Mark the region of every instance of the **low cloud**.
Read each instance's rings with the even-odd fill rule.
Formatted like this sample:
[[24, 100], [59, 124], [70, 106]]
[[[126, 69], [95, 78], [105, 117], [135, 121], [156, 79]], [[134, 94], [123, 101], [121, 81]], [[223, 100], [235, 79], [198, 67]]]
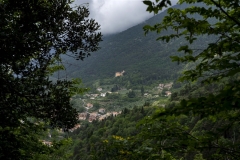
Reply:
[[[150, 14], [150, 13], [146, 11], [147, 6], [143, 4], [142, 0], [75, 0], [75, 5], [80, 5], [88, 3], [89, 5], [90, 14], [90, 18], [92, 18], [96, 20], [101, 26], [101, 32], [104, 34], [111, 34], [123, 31], [148, 19], [153, 16], [153, 13]], [[172, 0], [172, 4], [175, 5], [177, 0]]]
[[76, 0], [74, 4], [80, 5], [85, 3], [89, 3], [90, 15], [90, 17], [96, 20], [101, 26], [101, 32], [104, 34], [110, 34], [120, 32], [140, 23], [154, 15], [149, 13], [146, 10], [146, 5], [143, 4], [142, 0]]

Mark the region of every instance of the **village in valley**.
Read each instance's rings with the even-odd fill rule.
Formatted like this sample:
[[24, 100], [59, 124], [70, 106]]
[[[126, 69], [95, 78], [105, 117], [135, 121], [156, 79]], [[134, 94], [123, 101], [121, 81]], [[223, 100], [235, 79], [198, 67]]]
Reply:
[[[86, 121], [90, 123], [97, 120], [100, 121], [110, 116], [116, 116], [122, 113], [123, 108], [131, 108], [132, 106], [143, 105], [146, 101], [150, 101], [156, 106], [163, 107], [165, 106], [164, 102], [166, 102], [171, 95], [171, 90], [173, 82], [168, 83], [161, 83], [156, 86], [151, 90], [145, 91], [142, 96], [140, 93], [141, 92], [136, 90], [138, 96], [132, 101], [127, 101], [132, 99], [131, 98], [127, 98], [127, 94], [133, 90], [131, 89], [122, 88], [116, 92], [112, 92], [109, 90], [109, 86], [102, 86], [97, 87], [95, 91], [91, 91], [93, 92], [82, 95], [76, 95], [71, 98], [71, 101], [75, 108], [79, 109], [78, 118], [80, 122], [79, 124], [75, 125], [76, 126], [68, 131], [72, 132], [81, 127], [81, 122]], [[52, 135], [50, 131], [48, 133], [48, 140], [42, 140], [43, 144], [48, 146], [52, 146]], [[124, 72], [118, 72], [115, 75], [115, 77], [119, 77], [119, 73], [122, 77]], [[64, 134], [61, 130], [58, 130], [57, 132]], [[119, 102], [124, 105], [120, 106], [119, 107]], [[161, 97], [159, 93], [161, 93]]]
[[[79, 121], [85, 121], [92, 122], [95, 120], [102, 120], [110, 116], [116, 116], [121, 113], [124, 108], [130, 108], [134, 106], [140, 105], [144, 105], [147, 101], [158, 101], [159, 98], [167, 100], [170, 95], [171, 97], [171, 90], [173, 82], [167, 83], [161, 83], [156, 86], [150, 90], [147, 90], [140, 94], [141, 90], [134, 90], [134, 94], [136, 94], [134, 98], [128, 98], [128, 94], [133, 91], [132, 89], [120, 88], [116, 91], [113, 91], [109, 85], [98, 86], [97, 88], [89, 93], [82, 95], [76, 95], [71, 98], [71, 101], [75, 108], [79, 109], [79, 113], [78, 115]], [[124, 75], [125, 71], [120, 72], [115, 72], [115, 78], [120, 77]], [[72, 131], [80, 127], [80, 124], [74, 127], [71, 131]], [[163, 106], [161, 103], [159, 106]]]

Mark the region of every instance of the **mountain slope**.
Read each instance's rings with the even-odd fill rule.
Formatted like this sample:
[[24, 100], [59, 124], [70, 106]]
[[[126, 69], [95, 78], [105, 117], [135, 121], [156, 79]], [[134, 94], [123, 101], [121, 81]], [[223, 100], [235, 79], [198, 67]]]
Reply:
[[[126, 74], [131, 75], [137, 74], [138, 76], [143, 78], [154, 77], [159, 80], [172, 80], [176, 78], [178, 72], [184, 67], [171, 62], [170, 56], [178, 54], [177, 50], [182, 44], [183, 46], [184, 39], [183, 37], [170, 42], [171, 43], [166, 43], [156, 40], [159, 35], [155, 33], [149, 33], [146, 37], [144, 34], [143, 27], [147, 24], [152, 25], [160, 22], [166, 14], [166, 11], [161, 13], [138, 25], [128, 29], [120, 33], [113, 35], [104, 37], [100, 45], [101, 49], [93, 54], [88, 58], [83, 61], [76, 61], [69, 57], [64, 57], [64, 63], [67, 69], [66, 71], [60, 73], [60, 78], [66, 78], [64, 77], [72, 78], [79, 77], [85, 82], [93, 81], [97, 79], [101, 79], [114, 77], [115, 73], [124, 70]], [[198, 48], [203, 46], [205, 41], [207, 37], [201, 37], [194, 45]], [[174, 6], [179, 7], [184, 8], [184, 6]], [[57, 77], [58, 73], [54, 75]]]

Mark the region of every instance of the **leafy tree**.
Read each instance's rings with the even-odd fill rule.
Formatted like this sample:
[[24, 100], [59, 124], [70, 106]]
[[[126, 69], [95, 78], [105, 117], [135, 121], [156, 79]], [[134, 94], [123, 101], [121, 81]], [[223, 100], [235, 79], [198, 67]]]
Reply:
[[[187, 43], [182, 45], [178, 51], [184, 53], [184, 56], [171, 56], [172, 60], [179, 63], [187, 63], [193, 67], [184, 71], [180, 81], [199, 82], [203, 84], [219, 83], [224, 82], [224, 87], [218, 89], [216, 93], [207, 95], [202, 95], [199, 97], [188, 97], [188, 99], [184, 99], [177, 105], [160, 112], [155, 116], [161, 124], [165, 123], [166, 119], [170, 117], [174, 114], [175, 116], [183, 114], [190, 116], [198, 116], [201, 118], [207, 118], [212, 126], [216, 129], [206, 130], [199, 135], [195, 135], [188, 130], [181, 128], [184, 126], [179, 127], [186, 136], [183, 140], [179, 139], [171, 146], [175, 149], [179, 147], [179, 151], [185, 152], [196, 151], [202, 151], [204, 158], [217, 159], [237, 159], [240, 155], [238, 147], [240, 142], [236, 139], [231, 144], [231, 140], [237, 132], [233, 130], [239, 122], [239, 110], [240, 102], [239, 98], [240, 94], [239, 78], [240, 64], [239, 66], [240, 54], [240, 36], [239, 31], [240, 25], [239, 16], [240, 12], [239, 8], [240, 2], [239, 0], [232, 1], [228, 0], [204, 0], [200, 1], [196, 0], [179, 0], [177, 4], [182, 5], [187, 4], [186, 8], [174, 7], [167, 10], [167, 16], [165, 16], [161, 23], [150, 26], [148, 25], [144, 27], [145, 32], [154, 31], [161, 33], [165, 30], [169, 30], [168, 34], [161, 35], [158, 39], [167, 43], [180, 37], [184, 37]], [[147, 10], [156, 14], [165, 7], [171, 6], [171, 0], [156, 0], [155, 2], [149, 1], [143, 1], [148, 6]], [[208, 45], [198, 49], [194, 47], [196, 43], [201, 43], [201, 37], [209, 37]], [[165, 136], [166, 140], [182, 136], [171, 135], [173, 137]], [[232, 79], [231, 83], [226, 79]]]
[[94, 20], [88, 19], [89, 13], [88, 9], [84, 6], [79, 6], [75, 8], [70, 7], [72, 2], [68, 0], [54, 0], [50, 1], [40, 0], [29, 1], [21, 0], [0, 0], [0, 85], [0, 147], [0, 159], [32, 159], [35, 154], [47, 154], [49, 149], [40, 142], [38, 135], [46, 128], [60, 128], [67, 130], [73, 127], [77, 122], [77, 111], [71, 106], [69, 101], [71, 96], [74, 92], [82, 92], [86, 89], [78, 89], [76, 88], [79, 81], [75, 81], [59, 80], [55, 82], [49, 81], [48, 75], [60, 68], [54, 65], [57, 61], [61, 61], [61, 55], [66, 54], [77, 59], [83, 59], [98, 49], [98, 45], [101, 40], [101, 34], [97, 32], [100, 26]]

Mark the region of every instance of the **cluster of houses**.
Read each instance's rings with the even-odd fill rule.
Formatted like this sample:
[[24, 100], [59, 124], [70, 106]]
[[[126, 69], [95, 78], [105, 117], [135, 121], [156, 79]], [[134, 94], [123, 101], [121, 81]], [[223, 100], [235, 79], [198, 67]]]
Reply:
[[158, 95], [153, 95], [148, 93], [144, 93], [144, 97], [149, 98], [156, 98], [160, 96]]
[[[78, 116], [79, 120], [86, 120], [90, 122], [92, 122], [94, 120], [102, 120], [109, 116], [113, 115], [114, 116], [119, 115], [117, 114], [121, 114], [121, 112], [105, 112], [107, 111], [103, 108], [100, 108], [97, 112], [93, 112], [89, 113], [90, 112], [79, 113]], [[93, 108], [93, 105], [92, 106]]]
[[[92, 108], [93, 106], [93, 104], [91, 103], [86, 103], [88, 104], [84, 104], [84, 105], [87, 110], [87, 112], [81, 113], [78, 114], [78, 115], [79, 120], [86, 120], [90, 122], [91, 122], [95, 120], [102, 120], [111, 115], [115, 116], [121, 113], [122, 112], [105, 112], [107, 111], [103, 108], [98, 109], [98, 111], [93, 112], [89, 113], [88, 110]], [[170, 83], [162, 84], [164, 83], [159, 84], [156, 88], [161, 91], [164, 89], [166, 89], [165, 94], [166, 96], [170, 96], [171, 94], [171, 92], [169, 91], [172, 87], [173, 83], [171, 81]], [[100, 92], [99, 94], [86, 94], [86, 96], [90, 99], [94, 99], [100, 96], [103, 97], [105, 97], [107, 93], [113, 93], [108, 91], [104, 93], [102, 88], [100, 87], [99, 86], [96, 90]], [[124, 71], [120, 72], [116, 72], [115, 77], [122, 76], [124, 72]], [[144, 96], [147, 97], [152, 97], [150, 93], [144, 93]], [[76, 125], [71, 131], [72, 131], [80, 127], [80, 125]], [[152, 98], [156, 98], [160, 95], [156, 95]]]
[[102, 93], [98, 94], [86, 94], [87, 97], [89, 97], [89, 99], [94, 99], [98, 97], [98, 96], [102, 97], [106, 97], [107, 92], [108, 93], [110, 94], [113, 92], [108, 91], [106, 92], [101, 92], [102, 91], [102, 88], [98, 87], [100, 88], [97, 88], [97, 92], [98, 91]]
[[[165, 84], [161, 83], [156, 87], [159, 91], [163, 91], [163, 89], [167, 90], [164, 92], [165, 96], [171, 96], [172, 92], [171, 94], [171, 91], [169, 91], [172, 87], [173, 86], [173, 82], [169, 82], [171, 83], [167, 83]], [[158, 95], [156, 95], [152, 96], [152, 95], [148, 93], [144, 93], [144, 97], [149, 98], [156, 98], [160, 96]]]
[[171, 83], [162, 84], [162, 83], [157, 86], [157, 87], [159, 90], [163, 90], [165, 88], [169, 90], [172, 88], [173, 84], [173, 82], [169, 82]]
[[[161, 91], [164, 89], [170, 90], [172, 88], [173, 84], [173, 82], [169, 82], [171, 83], [161, 84], [160, 83], [157, 87], [157, 89], [159, 89]], [[166, 96], [170, 96], [172, 93], [169, 91], [165, 91], [165, 94]]]

